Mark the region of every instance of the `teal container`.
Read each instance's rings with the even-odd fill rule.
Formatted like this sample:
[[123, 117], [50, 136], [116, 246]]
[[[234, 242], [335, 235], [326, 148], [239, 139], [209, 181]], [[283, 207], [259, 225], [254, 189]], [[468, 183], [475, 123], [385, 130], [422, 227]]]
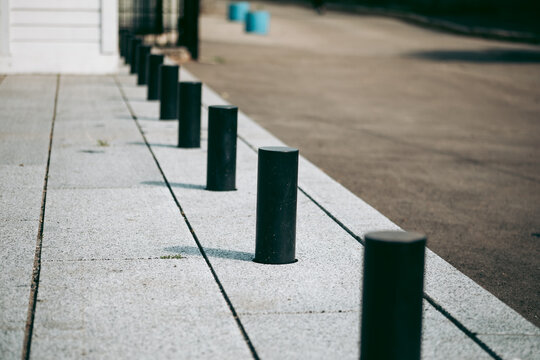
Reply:
[[269, 29], [270, 17], [269, 12], [265, 11], [255, 11], [253, 12], [248, 12], [246, 16], [246, 22], [245, 31], [249, 33], [254, 33], [264, 35], [268, 34]]
[[234, 2], [229, 4], [228, 11], [228, 18], [230, 21], [243, 22], [244, 22], [246, 18], [246, 14], [249, 12], [250, 8], [250, 4], [247, 2]]

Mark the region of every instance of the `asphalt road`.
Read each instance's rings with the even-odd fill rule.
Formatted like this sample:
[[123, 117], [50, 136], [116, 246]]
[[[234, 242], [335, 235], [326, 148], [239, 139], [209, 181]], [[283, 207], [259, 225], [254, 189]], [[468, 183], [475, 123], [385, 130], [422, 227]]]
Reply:
[[425, 232], [429, 236], [428, 247], [534, 323], [540, 326], [540, 47], [482, 40], [435, 32], [387, 18], [331, 13], [319, 17], [311, 10], [292, 6], [263, 5], [272, 15], [270, 36], [244, 35], [241, 24], [225, 22], [224, 3], [218, 3], [218, 10], [201, 17], [201, 61], [187, 64], [189, 70], [289, 145], [298, 147], [301, 153], [327, 173], [406, 230]]

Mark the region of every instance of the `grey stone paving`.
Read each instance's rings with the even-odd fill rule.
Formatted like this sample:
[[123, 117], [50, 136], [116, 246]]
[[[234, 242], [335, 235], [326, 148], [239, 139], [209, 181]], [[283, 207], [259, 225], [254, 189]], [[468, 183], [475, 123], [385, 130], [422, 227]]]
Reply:
[[0, 110], [2, 127], [0, 135], [0, 252], [4, 255], [0, 264], [0, 353], [2, 358], [19, 358], [21, 354], [28, 307], [31, 280], [40, 212], [43, 186], [56, 87], [56, 76], [19, 76], [5, 78], [0, 84]]
[[[142, 139], [122, 99], [113, 77], [62, 77], [51, 160], [43, 242], [41, 276], [34, 322], [31, 354], [33, 358], [78, 358], [82, 356], [93, 358], [152, 357], [156, 354], [163, 358], [193, 358], [208, 357], [241, 358], [249, 356], [249, 350], [202, 256], [185, 255], [180, 259], [170, 258], [170, 247], [194, 245], [192, 237], [168, 191], [157, 186], [162, 178], [148, 150], [137, 145]], [[14, 246], [8, 250], [13, 276], [4, 280], [15, 290], [3, 295], [3, 320], [17, 325], [18, 333], [14, 336], [6, 329], [2, 339], [2, 358], [20, 358], [27, 309], [44, 170], [43, 165], [36, 195], [24, 187], [14, 198], [18, 201], [34, 200], [36, 220], [27, 221], [32, 226], [28, 229], [8, 223], [8, 230], [28, 230], [13, 241], [10, 233], [5, 243]], [[19, 210], [15, 213], [1, 212], [10, 219], [25, 216], [29, 207], [9, 201], [1, 205]], [[18, 189], [15, 183], [22, 174], [6, 172], [5, 187]], [[24, 259], [15, 250], [28, 252]], [[21, 302], [20, 311], [15, 312], [17, 302]], [[17, 81], [19, 77], [9, 77], [7, 81]], [[22, 246], [30, 238], [32, 246]], [[50, 129], [52, 112], [47, 120]], [[25, 272], [20, 271], [21, 264], [25, 264]], [[100, 146], [99, 139], [108, 142]]]
[[[361, 271], [363, 248], [358, 239], [371, 230], [400, 228], [302, 158], [300, 162], [300, 185], [297, 230], [297, 264], [271, 266], [254, 263], [256, 187], [257, 146], [283, 144], [240, 112], [236, 192], [211, 192], [204, 190], [206, 165], [206, 108], [202, 112], [202, 145], [201, 149], [176, 149], [177, 121], [158, 121], [158, 103], [145, 101], [146, 87], [136, 87], [134, 77], [125, 74], [125, 69], [116, 77], [61, 76], [48, 184], [40, 278], [31, 349], [31, 358], [249, 358], [253, 356], [219, 286], [223, 287], [259, 357], [266, 359], [327, 358], [358, 358]], [[0, 85], [0, 111], [8, 115], [0, 146], [1, 162], [0, 249], [6, 258], [0, 268], [0, 300], [0, 353], [5, 359], [19, 358], [22, 350], [54, 99], [57, 77], [9, 76]], [[426, 292], [429, 297], [502, 358], [534, 359], [540, 351], [540, 330], [428, 250]], [[423, 359], [468, 359], [491, 358], [487, 352], [428, 302], [424, 300]], [[201, 253], [136, 124], [141, 127], [217, 278]], [[226, 102], [205, 86], [202, 107]], [[138, 121], [134, 122], [121, 94], [125, 94]], [[182, 70], [181, 80], [192, 80], [194, 76]], [[27, 108], [23, 99], [35, 98]]]

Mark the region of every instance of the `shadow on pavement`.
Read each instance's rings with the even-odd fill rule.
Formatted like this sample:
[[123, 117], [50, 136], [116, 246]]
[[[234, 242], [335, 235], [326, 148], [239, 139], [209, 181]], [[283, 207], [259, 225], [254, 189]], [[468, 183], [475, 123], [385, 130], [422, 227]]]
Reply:
[[[206, 189], [206, 186], [198, 184], [194, 184], [178, 183], [171, 182], [169, 183], [171, 187], [175, 187], [189, 189], [195, 189], [202, 190]], [[165, 182], [159, 181], [144, 181], [140, 183], [146, 185], [166, 186]]]
[[[229, 250], [213, 248], [203, 248], [207, 256], [212, 257], [236, 260], [246, 261], [250, 261], [254, 258], [254, 254], [245, 252]], [[170, 252], [175, 254], [186, 255], [191, 255], [200, 256], [201, 254], [198, 248], [194, 246], [174, 246], [170, 247], [164, 248], [165, 251]]]
[[540, 63], [540, 51], [528, 50], [489, 49], [484, 49], [482, 50], [446, 50], [424, 51], [411, 53], [406, 55], [407, 57], [411, 57], [428, 60], [437, 61], [455, 61], [479, 63]]
[[[162, 144], [150, 143], [149, 145], [152, 147], [158, 147], [173, 148], [177, 148], [177, 146], [176, 145], [168, 144]], [[133, 145], [141, 145], [146, 146], [146, 143], [142, 142], [134, 141], [136, 142], [129, 142], [126, 144]]]

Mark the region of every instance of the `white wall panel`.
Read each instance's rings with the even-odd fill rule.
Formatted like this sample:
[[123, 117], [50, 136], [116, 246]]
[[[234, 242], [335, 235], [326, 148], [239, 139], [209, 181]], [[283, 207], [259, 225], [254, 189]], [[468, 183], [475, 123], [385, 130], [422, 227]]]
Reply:
[[12, 27], [11, 32], [11, 42], [28, 41], [35, 41], [39, 40], [50, 41], [66, 41], [75, 42], [79, 41], [88, 42], [99, 42], [101, 37], [100, 31], [100, 27], [77, 27], [73, 28], [69, 27], [50, 27], [22, 26], [17, 27]]
[[104, 54], [115, 54], [118, 50], [118, 4], [116, 0], [101, 0], [102, 4], [101, 9], [101, 37], [102, 47], [101, 49]]
[[118, 63], [118, 0], [0, 0], [0, 73], [78, 73], [83, 74], [112, 73], [116, 71]]
[[9, 10], [10, 6], [10, 0], [0, 0], [0, 56], [4, 55], [8, 55], [10, 51], [9, 41], [10, 37], [10, 31], [9, 22], [10, 14]]
[[22, 9], [31, 9], [35, 10], [48, 9], [58, 9], [65, 10], [63, 9], [80, 10], [100, 10], [100, 0], [11, 0], [11, 7], [13, 10]]
[[11, 10], [11, 17], [10, 21], [12, 27], [24, 25], [41, 25], [64, 26], [68, 25], [73, 27], [78, 26], [96, 26], [100, 25], [100, 11], [53, 11], [19, 10]]
[[10, 73], [53, 73], [76, 74], [105, 73], [112, 73], [116, 72], [118, 64], [118, 58], [116, 55], [106, 56], [102, 55], [100, 50], [101, 46], [100, 43], [70, 43], [16, 42], [12, 44], [12, 57], [11, 66], [7, 72]]

